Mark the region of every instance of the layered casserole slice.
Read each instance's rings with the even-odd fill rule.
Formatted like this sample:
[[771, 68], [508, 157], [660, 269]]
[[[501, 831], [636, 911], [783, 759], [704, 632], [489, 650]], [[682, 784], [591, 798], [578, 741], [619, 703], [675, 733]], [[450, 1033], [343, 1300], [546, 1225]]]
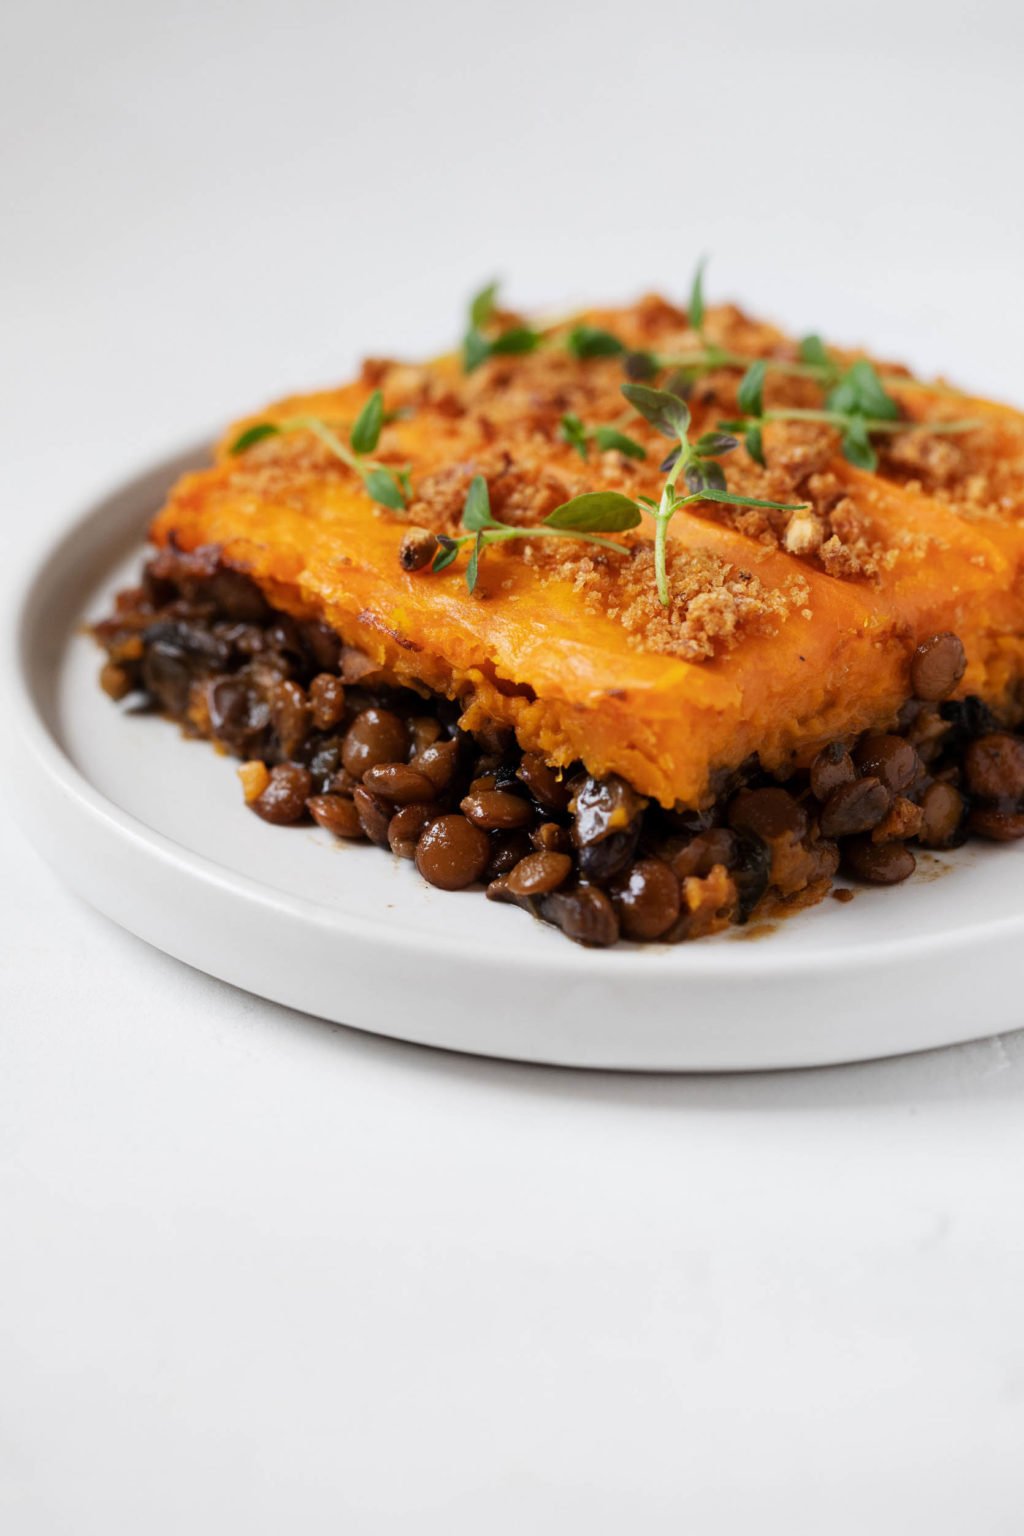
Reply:
[[1024, 709], [1024, 416], [807, 337], [799, 344], [731, 307], [685, 311], [657, 297], [539, 329], [480, 297], [463, 351], [423, 365], [368, 359], [356, 383], [284, 401], [231, 427], [210, 467], [182, 479], [154, 520], [144, 580], [96, 630], [108, 653], [103, 683], [112, 696], [149, 704], [240, 757], [247, 803], [268, 821], [313, 819], [339, 836], [368, 838], [414, 860], [423, 878], [451, 889], [483, 882], [490, 897], [525, 906], [586, 944], [687, 938], [821, 898], [837, 874], [885, 885], [913, 872], [915, 847], [951, 848], [972, 832], [1006, 841], [1024, 833], [1024, 746], [1014, 732]]

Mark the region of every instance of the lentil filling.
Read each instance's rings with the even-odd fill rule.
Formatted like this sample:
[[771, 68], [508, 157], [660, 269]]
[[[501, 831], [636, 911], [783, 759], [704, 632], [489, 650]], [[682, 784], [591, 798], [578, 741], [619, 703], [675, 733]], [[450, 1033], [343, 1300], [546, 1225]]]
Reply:
[[484, 885], [488, 898], [524, 908], [584, 946], [605, 947], [619, 941], [674, 943], [812, 904], [827, 894], [837, 873], [868, 884], [893, 885], [914, 873], [916, 849], [953, 849], [972, 835], [1003, 842], [1024, 836], [1024, 742], [975, 697], [951, 698], [964, 672], [964, 649], [954, 634], [939, 634], [919, 646], [909, 673], [914, 691], [888, 730], [830, 743], [783, 781], [768, 775], [753, 756], [728, 777], [711, 808], [666, 810], [614, 775], [596, 779], [579, 762], [561, 770], [519, 747], [511, 730], [473, 717], [473, 730], [462, 729], [460, 701], [404, 686], [320, 623], [301, 623], [270, 607], [257, 586], [208, 547], [185, 553], [169, 545], [150, 557], [140, 586], [124, 592], [94, 632], [107, 654], [101, 685], [124, 709], [157, 711], [240, 759], [244, 800], [253, 813], [275, 826], [314, 822], [335, 837], [368, 841], [414, 863], [422, 879], [446, 891]]

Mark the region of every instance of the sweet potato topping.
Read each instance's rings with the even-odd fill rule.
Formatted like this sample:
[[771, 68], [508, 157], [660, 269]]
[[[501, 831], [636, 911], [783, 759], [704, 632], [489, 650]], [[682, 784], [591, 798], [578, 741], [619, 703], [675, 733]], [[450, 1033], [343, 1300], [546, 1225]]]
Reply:
[[[669, 603], [660, 604], [653, 583], [650, 525], [616, 535], [622, 555], [570, 539], [518, 538], [489, 545], [473, 594], [464, 582], [467, 551], [443, 572], [399, 554], [404, 534], [457, 536], [470, 483], [483, 476], [494, 517], [513, 529], [534, 528], [565, 501], [593, 490], [659, 498], [666, 441], [622, 399], [623, 356], [573, 357], [564, 340], [578, 319], [550, 329], [544, 345], [526, 355], [493, 355], [467, 374], [455, 355], [417, 366], [375, 358], [352, 385], [284, 401], [231, 429], [213, 467], [182, 479], [153, 523], [153, 541], [186, 552], [214, 546], [227, 566], [249, 574], [271, 606], [304, 621], [319, 621], [403, 683], [459, 698], [467, 716], [513, 727], [522, 747], [559, 766], [582, 760], [594, 774], [616, 773], [666, 806], [706, 804], [722, 775], [756, 752], [770, 772], [808, 762], [824, 743], [888, 725], [909, 693], [908, 670], [916, 645], [927, 636], [953, 630], [964, 642], [969, 666], [959, 690], [1012, 715], [1024, 662], [1024, 417], [1007, 408], [924, 388], [887, 369], [888, 386], [903, 415], [878, 447], [878, 471], [859, 469], [840, 452], [840, 433], [827, 423], [770, 419], [772, 411], [814, 409], [822, 394], [809, 379], [771, 371], [765, 383], [764, 465], [740, 446], [722, 463], [730, 492], [801, 508], [746, 508], [703, 501], [677, 512], [668, 531]], [[373, 457], [394, 486], [408, 472], [405, 510], [375, 504], [366, 481], [308, 429], [258, 437], [240, 454], [229, 451], [243, 429], [315, 417], [344, 439], [377, 388], [386, 414]], [[702, 343], [683, 312], [655, 296], [624, 309], [591, 311], [581, 321], [619, 337], [628, 352], [686, 353]], [[726, 306], [707, 311], [701, 336], [744, 356], [796, 361], [796, 346], [775, 329]], [[721, 366], [698, 380], [688, 395], [695, 437], [740, 414], [740, 371]], [[913, 431], [913, 422], [946, 423], [968, 414], [980, 424], [954, 438]], [[647, 457], [598, 447], [597, 427], [627, 433]], [[582, 423], [584, 455], [562, 431], [567, 415]]]

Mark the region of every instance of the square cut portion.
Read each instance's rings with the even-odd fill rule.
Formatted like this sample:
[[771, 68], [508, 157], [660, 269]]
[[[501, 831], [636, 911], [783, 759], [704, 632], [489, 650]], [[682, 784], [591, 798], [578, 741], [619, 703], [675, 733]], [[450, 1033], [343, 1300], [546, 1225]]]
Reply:
[[[941, 631], [959, 634], [969, 663], [957, 693], [978, 695], [1005, 719], [1018, 718], [1024, 647], [1024, 418], [1009, 409], [897, 381], [889, 386], [907, 415], [908, 430], [885, 439], [877, 473], [856, 469], [840, 455], [838, 435], [827, 426], [784, 422], [765, 429], [766, 468], [739, 449], [722, 462], [731, 488], [749, 496], [807, 503], [802, 514], [761, 514], [705, 503], [676, 515], [669, 529], [671, 605], [663, 609], [654, 590], [650, 524], [622, 537], [623, 556], [566, 540], [516, 540], [486, 550], [473, 594], [464, 581], [465, 556], [442, 572], [403, 570], [398, 549], [410, 525], [456, 534], [470, 479], [484, 475], [496, 516], [526, 527], [581, 491], [609, 489], [657, 498], [666, 443], [624, 405], [621, 357], [577, 358], [555, 344], [526, 357], [495, 357], [467, 376], [452, 356], [421, 366], [373, 361], [351, 386], [282, 402], [230, 430], [213, 466], [183, 479], [152, 523], [153, 540], [186, 551], [214, 545], [225, 563], [249, 575], [275, 610], [322, 623], [402, 682], [458, 699], [467, 729], [493, 721], [512, 727], [521, 747], [560, 767], [580, 760], [594, 776], [618, 775], [666, 807], [710, 804], [727, 775], [757, 753], [764, 768], [779, 775], [806, 764], [824, 744], [890, 725], [912, 690], [910, 664], [918, 643]], [[315, 417], [343, 438], [376, 387], [390, 416], [374, 457], [409, 472], [412, 497], [404, 514], [375, 506], [358, 476], [307, 430], [266, 437], [238, 454], [229, 450], [246, 426]], [[694, 342], [683, 313], [651, 298], [627, 309], [586, 316], [640, 351], [681, 352]], [[710, 313], [707, 325], [724, 346], [779, 359], [796, 355], [781, 334], [728, 308]], [[589, 425], [616, 423], [646, 447], [646, 461], [592, 449], [585, 461], [559, 431], [567, 412]], [[722, 369], [698, 381], [691, 398], [695, 435], [736, 414], [737, 372]], [[954, 416], [977, 418], [977, 429], [954, 438], [915, 431], [912, 423]], [[801, 401], [803, 385], [782, 381], [773, 399]]]

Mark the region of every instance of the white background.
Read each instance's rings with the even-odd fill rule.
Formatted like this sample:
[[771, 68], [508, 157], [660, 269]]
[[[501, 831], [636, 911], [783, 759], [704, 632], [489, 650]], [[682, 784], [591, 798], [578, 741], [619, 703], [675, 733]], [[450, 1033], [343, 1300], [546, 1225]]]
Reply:
[[[0, 1526], [18, 1536], [196, 1533], [814, 1532], [1019, 1532], [1024, 1425], [1024, 1036], [876, 1066], [728, 1081], [591, 1076], [461, 1060], [331, 1029], [205, 979], [119, 932], [66, 894], [5, 823], [0, 895]], [[424, 352], [452, 341], [467, 291], [498, 272], [516, 301], [553, 306], [659, 287], [684, 293], [696, 256], [711, 252], [710, 287], [803, 328], [820, 327], [1024, 403], [1020, 371], [1024, 21], [1017, 5], [539, 4], [92, 3], [9, 2], [0, 19], [2, 572], [15, 585], [32, 546], [110, 480], [278, 392], [344, 376], [361, 352]]]

